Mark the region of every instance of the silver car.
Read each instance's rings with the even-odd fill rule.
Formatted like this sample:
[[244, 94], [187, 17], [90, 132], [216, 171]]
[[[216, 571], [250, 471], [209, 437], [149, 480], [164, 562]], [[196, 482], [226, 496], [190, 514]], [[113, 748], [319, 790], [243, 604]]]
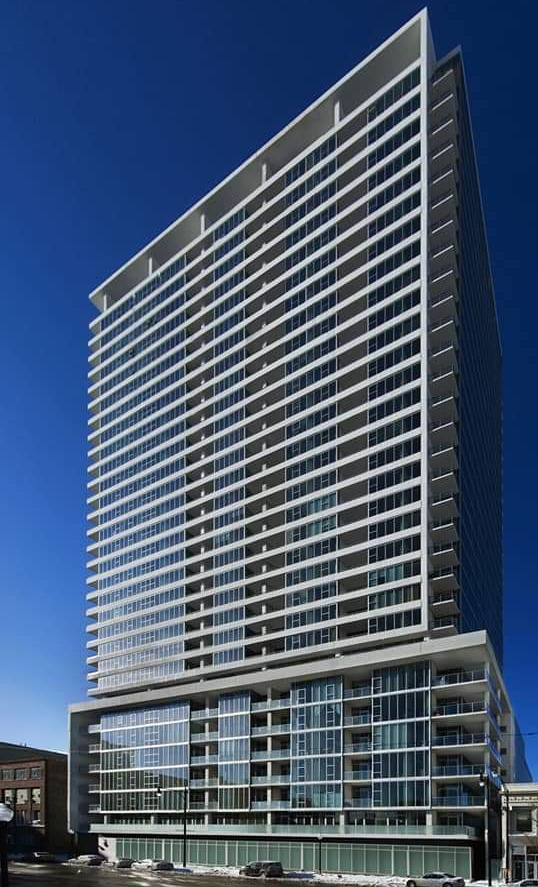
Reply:
[[412, 878], [407, 880], [406, 887], [465, 887], [465, 882], [463, 878], [454, 876], [450, 874], [442, 872], [433, 872], [425, 874], [421, 877]]

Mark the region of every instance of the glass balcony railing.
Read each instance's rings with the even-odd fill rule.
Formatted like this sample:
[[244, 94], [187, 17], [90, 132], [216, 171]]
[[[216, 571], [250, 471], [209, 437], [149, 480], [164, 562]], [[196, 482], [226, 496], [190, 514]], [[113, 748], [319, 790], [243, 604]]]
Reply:
[[367, 724], [371, 723], [371, 716], [370, 712], [366, 712], [361, 714], [350, 716], [344, 718], [344, 726], [355, 726]]
[[214, 778], [209, 778], [207, 779], [198, 779], [190, 780], [189, 785], [192, 788], [203, 788], [218, 787], [218, 779]]
[[256, 726], [252, 728], [252, 736], [259, 735], [282, 733], [286, 733], [290, 732], [290, 722], [285, 724], [274, 725], [272, 726], [266, 725], [260, 726]]
[[370, 780], [372, 776], [372, 771], [366, 767], [365, 769], [346, 772], [344, 774], [344, 781], [363, 780]]
[[367, 752], [372, 750], [372, 743], [368, 741], [364, 741], [351, 744], [344, 747], [344, 754], [355, 754], [360, 753]]
[[290, 809], [290, 800], [273, 800], [270, 801], [266, 800], [263, 801], [254, 801], [251, 803], [251, 807], [253, 810], [262, 809]]
[[441, 686], [487, 680], [487, 670], [483, 668], [471, 670], [449, 673], [449, 674], [437, 676], [433, 681], [433, 686]]
[[285, 708], [289, 708], [291, 701], [290, 697], [284, 697], [286, 698], [276, 700], [255, 702], [252, 703], [251, 708], [252, 711], [266, 711], [274, 709]]
[[251, 757], [253, 760], [268, 759], [286, 759], [290, 757], [290, 749], [280, 749], [282, 750], [267, 751], [269, 750], [255, 751], [252, 752]]
[[252, 777], [251, 782], [252, 785], [260, 785], [283, 784], [289, 784], [290, 780], [289, 773], [288, 775], [265, 776], [256, 776]]
[[371, 687], [369, 683], [364, 685], [353, 688], [348, 689], [344, 691], [344, 699], [348, 699], [361, 698], [371, 695]]
[[468, 807], [466, 806], [480, 807], [484, 805], [484, 799], [482, 796], [466, 794], [462, 795], [442, 796], [432, 797], [432, 806], [455, 807]]
[[218, 755], [209, 755], [205, 756], [197, 756], [191, 757], [191, 765], [200, 765], [218, 763]]
[[434, 736], [432, 739], [432, 746], [447, 746], [473, 744], [489, 744], [489, 737], [483, 733], [467, 733], [463, 734], [453, 733], [454, 734], [449, 734]]
[[432, 767], [432, 777], [455, 777], [479, 775], [483, 769], [480, 765], [468, 764], [462, 764], [458, 763], [453, 765], [436, 766]]
[[[213, 824], [197, 823], [188, 823], [189, 833], [200, 832], [217, 834], [226, 832], [246, 834], [282, 835], [291, 834], [327, 835], [376, 836], [413, 836], [418, 837], [455, 836], [476, 837], [478, 833], [476, 829], [470, 826], [428, 825], [365, 825], [361, 824], [335, 825], [297, 825], [293, 824], [279, 825], [263, 823], [250, 823], [246, 824], [228, 823]], [[116, 823], [113, 827], [115, 834], [131, 834], [135, 828], [140, 834], [140, 826], [124, 825]], [[151, 825], [151, 833], [168, 833], [170, 825]], [[102, 834], [103, 823], [90, 824], [90, 832]]]
[[481, 700], [476, 701], [452, 703], [436, 705], [433, 709], [432, 716], [443, 716], [456, 715], [480, 712], [485, 714], [487, 711], [487, 707], [485, 701]]

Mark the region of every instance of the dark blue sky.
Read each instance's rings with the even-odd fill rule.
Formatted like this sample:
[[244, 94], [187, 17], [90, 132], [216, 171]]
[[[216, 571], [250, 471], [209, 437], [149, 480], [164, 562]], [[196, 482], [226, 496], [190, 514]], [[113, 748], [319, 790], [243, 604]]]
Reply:
[[[86, 293], [194, 202], [420, 8], [420, 4], [404, 0], [365, 3], [361, 0], [274, 0], [270, 4], [252, 0], [3, 0], [0, 66], [1, 263], [3, 283], [2, 363], [1, 512], [2, 564], [0, 606], [3, 672], [0, 681], [0, 739], [65, 749], [67, 703], [84, 698], [85, 489], [86, 357], [87, 325], [92, 316]], [[506, 5], [485, 0], [434, 0], [429, 9], [439, 56], [459, 43], [463, 44], [490, 239], [505, 360], [505, 489], [506, 677], [524, 731], [538, 731], [535, 503], [538, 498], [536, 469], [536, 243], [535, 40], [533, 3], [514, 0]], [[538, 736], [527, 739], [528, 756], [538, 776]]]

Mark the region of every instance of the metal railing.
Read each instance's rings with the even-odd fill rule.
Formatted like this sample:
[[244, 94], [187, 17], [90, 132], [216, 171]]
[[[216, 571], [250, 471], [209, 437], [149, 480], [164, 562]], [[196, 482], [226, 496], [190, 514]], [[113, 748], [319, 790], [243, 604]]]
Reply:
[[349, 689], [344, 691], [344, 699], [348, 699], [361, 698], [371, 695], [371, 688], [370, 684], [369, 684]]
[[488, 671], [484, 668], [477, 669], [455, 672], [444, 675], [438, 675], [433, 681], [433, 686], [440, 686], [479, 681], [483, 681], [488, 680]]
[[256, 785], [289, 784], [290, 780], [290, 774], [286, 775], [266, 776], [255, 776], [251, 778], [251, 785]]
[[433, 716], [442, 716], [480, 712], [487, 713], [487, 707], [484, 700], [476, 700], [478, 701], [450, 703], [438, 705], [435, 706], [432, 713]]
[[488, 744], [488, 737], [483, 733], [471, 733], [459, 734], [455, 733], [453, 734], [439, 735], [432, 738], [432, 746], [446, 746], [472, 744]]
[[218, 763], [218, 755], [209, 755], [205, 756], [197, 756], [191, 757], [191, 764], [196, 765], [200, 765]]
[[480, 807], [484, 805], [484, 798], [481, 796], [476, 796], [464, 794], [465, 795], [442, 796], [432, 797], [432, 806], [456, 807], [471, 806]]
[[366, 752], [372, 750], [372, 742], [361, 742], [350, 745], [346, 745], [344, 748], [344, 754], [352, 754]]
[[252, 728], [252, 735], [259, 735], [279, 733], [285, 733], [290, 732], [291, 726], [290, 722], [285, 724], [276, 725], [268, 726], [270, 725], [256, 726]]
[[482, 765], [466, 764], [458, 764], [453, 765], [437, 766], [432, 767], [432, 776], [435, 777], [456, 777], [480, 775], [483, 770]]
[[252, 711], [265, 711], [273, 709], [284, 708], [289, 708], [291, 701], [291, 697], [287, 697], [282, 699], [267, 701], [256, 702], [252, 703], [251, 708]]
[[270, 751], [266, 750], [258, 751], [253, 751], [251, 754], [251, 758], [254, 760], [267, 759], [286, 759], [290, 757], [291, 751], [288, 747], [288, 749], [276, 750]]
[[216, 717], [218, 716], [218, 708], [212, 708], [214, 709], [195, 710], [191, 712], [191, 719], [202, 719]]
[[367, 713], [356, 715], [344, 717], [344, 726], [355, 726], [369, 724], [371, 723], [371, 716], [370, 712], [365, 712]]

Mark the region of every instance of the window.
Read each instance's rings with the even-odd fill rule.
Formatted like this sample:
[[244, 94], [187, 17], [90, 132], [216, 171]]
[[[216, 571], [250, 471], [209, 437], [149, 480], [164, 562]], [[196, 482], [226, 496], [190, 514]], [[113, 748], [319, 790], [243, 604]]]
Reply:
[[369, 122], [374, 119], [406, 94], [420, 84], [420, 69], [417, 67], [411, 72], [385, 92], [369, 107], [367, 113]]
[[14, 778], [14, 770], [12, 769], [3, 769], [1, 772], [1, 776], [2, 780], [6, 781], [15, 779]]
[[27, 780], [29, 777], [29, 773], [28, 769], [16, 769], [15, 772], [15, 779], [18, 780]]

